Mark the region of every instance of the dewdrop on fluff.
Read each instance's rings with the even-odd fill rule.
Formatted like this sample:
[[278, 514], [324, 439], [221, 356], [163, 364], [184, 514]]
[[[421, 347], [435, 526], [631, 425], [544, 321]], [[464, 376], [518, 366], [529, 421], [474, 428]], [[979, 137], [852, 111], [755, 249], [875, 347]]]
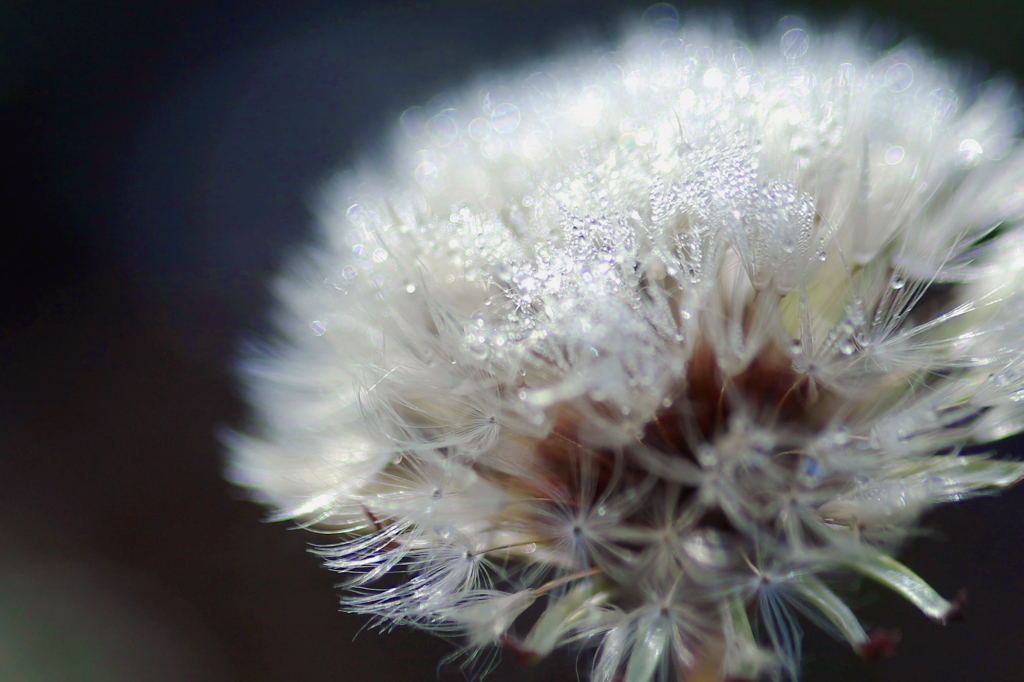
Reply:
[[498, 652], [535, 662], [563, 645], [591, 651], [594, 682], [674, 682], [716, 670], [722, 680], [796, 679], [800, 668], [800, 634], [795, 612], [812, 615], [868, 660], [890, 651], [895, 631], [867, 631], [834, 588], [859, 575], [895, 591], [940, 624], [957, 618], [964, 599], [941, 594], [892, 556], [924, 510], [1010, 485], [1024, 477], [1024, 464], [994, 459], [978, 446], [1024, 429], [1024, 160], [1014, 96], [1004, 84], [971, 87], [910, 45], [879, 54], [851, 34], [785, 29], [759, 42], [740, 42], [732, 32], [664, 22], [629, 32], [615, 51], [586, 51], [478, 82], [442, 107], [406, 111], [388, 167], [344, 176], [329, 190], [318, 243], [278, 281], [280, 342], [251, 352], [244, 366], [256, 426], [232, 439], [231, 477], [284, 518], [332, 536], [320, 550], [328, 566], [346, 574], [344, 606], [386, 628], [405, 624], [457, 638], [471, 675], [485, 673]]

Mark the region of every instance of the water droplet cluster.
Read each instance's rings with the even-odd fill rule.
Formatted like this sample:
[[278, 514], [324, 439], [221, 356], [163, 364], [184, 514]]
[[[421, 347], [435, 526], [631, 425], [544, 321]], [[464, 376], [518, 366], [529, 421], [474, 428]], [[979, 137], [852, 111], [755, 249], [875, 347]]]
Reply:
[[[467, 655], [482, 670], [495, 648], [532, 661], [569, 642], [595, 648], [594, 680], [665, 681], [716, 664], [724, 679], [796, 678], [799, 670], [799, 631], [786, 603], [817, 611], [868, 659], [893, 637], [869, 635], [826, 580], [847, 570], [859, 573], [899, 592], [937, 621], [949, 620], [959, 608], [890, 556], [926, 508], [1018, 481], [1023, 465], [959, 454], [966, 444], [1007, 436], [1024, 428], [1024, 234], [1024, 155], [1011, 143], [1018, 123], [1006, 91], [995, 85], [973, 99], [939, 66], [908, 46], [876, 55], [847, 34], [826, 35], [788, 18], [771, 40], [747, 41], [680, 24], [674, 8], [656, 4], [616, 51], [589, 52], [478, 83], [432, 107], [412, 107], [402, 115], [389, 169], [346, 177], [333, 190], [323, 217], [322, 247], [279, 285], [285, 345], [247, 361], [261, 431], [235, 439], [232, 476], [288, 517], [340, 535], [324, 556], [356, 586], [344, 604], [386, 626], [406, 624], [465, 637]], [[405, 583], [373, 589], [373, 581], [395, 571], [409, 574]]]

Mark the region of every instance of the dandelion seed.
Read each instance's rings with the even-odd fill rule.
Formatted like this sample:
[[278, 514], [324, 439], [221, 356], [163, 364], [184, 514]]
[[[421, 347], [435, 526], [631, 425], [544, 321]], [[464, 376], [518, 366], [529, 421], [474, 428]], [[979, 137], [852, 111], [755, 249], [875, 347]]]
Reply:
[[899, 633], [885, 629], [869, 634], [827, 581], [854, 573], [892, 589], [940, 624], [960, 617], [966, 598], [946, 599], [892, 555], [926, 509], [1020, 482], [1024, 465], [964, 451], [1024, 429], [1024, 148], [1006, 146], [1020, 124], [1012, 98], [998, 84], [974, 93], [921, 51], [904, 47], [878, 55], [847, 34], [820, 33], [790, 24], [760, 43], [690, 25], [682, 32], [675, 9], [658, 4], [613, 54], [571, 57], [493, 79], [434, 110], [408, 109], [387, 171], [357, 175], [329, 188], [323, 207], [323, 247], [279, 282], [281, 344], [243, 366], [260, 430], [232, 439], [231, 477], [283, 517], [338, 538], [320, 550], [329, 566], [349, 576], [343, 605], [385, 627], [408, 625], [462, 638], [471, 673], [483, 673], [501, 650], [530, 663], [565, 645], [592, 649], [594, 681], [669, 682], [717, 665], [723, 679], [796, 679], [800, 669], [799, 613], [841, 638], [868, 661], [893, 652]]

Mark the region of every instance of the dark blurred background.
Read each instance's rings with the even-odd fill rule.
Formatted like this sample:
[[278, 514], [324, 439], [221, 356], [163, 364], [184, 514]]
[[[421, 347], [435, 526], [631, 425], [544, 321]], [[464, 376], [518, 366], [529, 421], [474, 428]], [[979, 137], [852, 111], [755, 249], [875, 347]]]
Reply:
[[[535, 1], [344, 2], [5, 0], [0, 3], [0, 225], [0, 309], [0, 681], [234, 680], [260, 682], [303, 680], [431, 680], [449, 644], [408, 632], [359, 634], [362, 620], [336, 612], [336, 576], [320, 568], [302, 532], [262, 522], [263, 513], [223, 481], [218, 429], [246, 419], [228, 367], [243, 333], [263, 330], [268, 276], [309, 230], [311, 193], [331, 172], [372, 150], [401, 112], [489, 67], [542, 56], [578, 33], [598, 38], [615, 36], [624, 13], [639, 16], [646, 3]], [[942, 629], [880, 590], [867, 591], [861, 612], [868, 623], [901, 628], [905, 636], [896, 656], [870, 667], [825, 636], [808, 633], [807, 680], [1024, 681], [1024, 488], [931, 514], [936, 536], [915, 541], [903, 556], [946, 595], [967, 586], [971, 599], [967, 622]], [[914, 33], [946, 57], [972, 55], [975, 74], [1024, 75], [1024, 7], [1018, 2], [878, 1], [855, 10], [865, 26], [893, 40]], [[851, 6], [834, 2], [772, 6], [717, 1], [752, 28], [769, 28], [788, 11], [825, 23], [850, 14]], [[507, 660], [491, 679], [497, 682], [576, 679], [574, 660], [567, 657], [528, 671]]]

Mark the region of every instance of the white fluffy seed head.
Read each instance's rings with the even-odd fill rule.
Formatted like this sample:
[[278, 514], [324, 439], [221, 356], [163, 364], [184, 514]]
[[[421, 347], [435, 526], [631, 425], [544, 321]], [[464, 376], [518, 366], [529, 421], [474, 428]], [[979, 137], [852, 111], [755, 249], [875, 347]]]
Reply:
[[[958, 609], [890, 555], [925, 509], [1019, 481], [1024, 465], [963, 453], [963, 447], [1018, 433], [1024, 426], [1024, 165], [1013, 94], [1002, 84], [971, 88], [911, 45], [875, 53], [851, 34], [813, 34], [799, 27], [747, 44], [723, 30], [632, 30], [615, 52], [586, 52], [476, 83], [443, 108], [407, 110], [386, 171], [345, 174], [326, 193], [320, 243], [279, 282], [281, 343], [272, 351], [254, 353], [244, 366], [259, 430], [233, 439], [231, 476], [284, 517], [343, 534], [340, 543], [324, 550], [330, 565], [353, 576], [346, 607], [389, 623], [465, 635], [470, 654], [498, 645], [530, 660], [571, 642], [596, 650], [594, 680], [674, 680], [717, 659], [723, 678], [797, 677], [800, 636], [792, 608], [823, 621], [868, 658], [893, 639], [870, 637], [821, 577], [854, 571], [893, 588], [936, 620], [949, 620]], [[372, 581], [396, 570], [410, 574], [400, 585], [375, 590]]]

